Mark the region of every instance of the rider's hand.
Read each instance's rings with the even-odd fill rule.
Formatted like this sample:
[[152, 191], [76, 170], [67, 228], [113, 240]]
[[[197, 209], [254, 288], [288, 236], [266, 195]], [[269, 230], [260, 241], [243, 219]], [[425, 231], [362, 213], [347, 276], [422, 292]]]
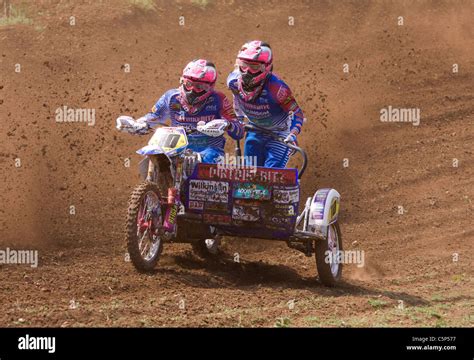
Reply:
[[116, 120], [116, 126], [117, 130], [127, 132], [129, 132], [129, 128], [130, 130], [135, 122], [135, 121], [132, 117], [128, 116], [119, 116]]
[[216, 120], [212, 120], [207, 123], [199, 122], [197, 125], [197, 130], [202, 133], [209, 136], [216, 137], [223, 135], [230, 123], [226, 120], [220, 119], [214, 119]]
[[[294, 146], [298, 145], [297, 144], [297, 139], [295, 134], [294, 133], [290, 133], [284, 140], [285, 143], [290, 144]], [[296, 151], [293, 148], [290, 152], [290, 154], [291, 156], [295, 154]]]
[[134, 134], [143, 135], [149, 133], [150, 129], [147, 123], [135, 122], [134, 127], [133, 125]]
[[148, 133], [149, 129], [148, 124], [145, 122], [141, 122], [135, 121], [132, 117], [128, 116], [120, 116], [116, 121], [116, 128], [120, 131], [127, 132], [133, 134], [138, 134], [140, 135]]
[[146, 120], [146, 117], [144, 116], [135, 121], [135, 124], [133, 125], [134, 133], [140, 135], [148, 134], [151, 130], [150, 126], [149, 125]]
[[297, 141], [296, 135], [294, 133], [290, 133], [284, 140], [285, 143], [289, 143], [295, 145], [296, 143], [296, 139]]

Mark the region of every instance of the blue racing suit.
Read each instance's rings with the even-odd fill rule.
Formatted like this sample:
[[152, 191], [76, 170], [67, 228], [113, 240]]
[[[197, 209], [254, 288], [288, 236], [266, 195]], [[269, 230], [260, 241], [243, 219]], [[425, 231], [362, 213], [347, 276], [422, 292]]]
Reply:
[[[149, 127], [153, 127], [159, 124], [165, 124], [167, 119], [171, 119], [171, 126], [180, 126], [193, 129], [197, 127], [197, 123], [201, 121], [208, 122], [215, 119], [225, 119], [229, 121], [228, 135], [237, 140], [243, 137], [243, 126], [237, 119], [231, 104], [223, 93], [214, 90], [199, 110], [192, 114], [185, 111], [178, 98], [180, 95], [179, 89], [173, 89], [166, 92], [156, 103], [153, 107], [151, 112], [136, 121], [139, 122], [146, 122]], [[188, 148], [201, 154], [202, 161], [206, 163], [214, 163], [218, 162], [219, 158], [224, 155], [224, 148], [226, 140], [224, 135], [217, 137], [212, 137], [199, 133], [188, 135], [189, 144]]]
[[[249, 123], [272, 131], [276, 135], [285, 139], [291, 133], [296, 136], [300, 133], [304, 118], [303, 113], [292, 94], [287, 84], [276, 75], [272, 73], [268, 76], [260, 94], [253, 101], [245, 101], [240, 93], [238, 83], [240, 75], [240, 71], [236, 70], [228, 75], [227, 84], [229, 88], [233, 93], [234, 105], [234, 109], [238, 117], [248, 117]], [[257, 166], [284, 168], [289, 160], [291, 150], [283, 144], [260, 132], [249, 131], [246, 136], [244, 153], [246, 161], [257, 158]]]

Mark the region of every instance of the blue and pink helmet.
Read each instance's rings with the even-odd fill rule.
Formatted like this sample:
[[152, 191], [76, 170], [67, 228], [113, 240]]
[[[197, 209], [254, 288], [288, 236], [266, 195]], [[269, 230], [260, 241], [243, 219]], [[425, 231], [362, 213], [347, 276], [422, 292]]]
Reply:
[[258, 40], [254, 40], [243, 45], [238, 54], [236, 64], [237, 65], [241, 75], [239, 82], [239, 89], [242, 95], [248, 100], [254, 99], [260, 92], [267, 77], [271, 72], [273, 67], [272, 63], [273, 59], [272, 51], [269, 44]]
[[183, 71], [180, 81], [180, 98], [182, 104], [188, 112], [198, 109], [212, 93], [217, 77], [217, 71], [214, 64], [204, 59], [196, 59], [187, 64]]

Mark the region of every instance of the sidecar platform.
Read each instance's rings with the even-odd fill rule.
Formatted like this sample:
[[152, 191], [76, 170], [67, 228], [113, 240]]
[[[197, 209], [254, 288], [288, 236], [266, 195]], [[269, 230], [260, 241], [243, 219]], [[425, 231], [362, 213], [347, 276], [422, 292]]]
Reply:
[[223, 234], [267, 239], [284, 240], [293, 235], [298, 214], [300, 195], [298, 169], [283, 169], [256, 167], [249, 168], [237, 167], [229, 165], [199, 163], [186, 181], [183, 192], [185, 208], [185, 213], [194, 219], [199, 219], [202, 223], [212, 225], [217, 228]]

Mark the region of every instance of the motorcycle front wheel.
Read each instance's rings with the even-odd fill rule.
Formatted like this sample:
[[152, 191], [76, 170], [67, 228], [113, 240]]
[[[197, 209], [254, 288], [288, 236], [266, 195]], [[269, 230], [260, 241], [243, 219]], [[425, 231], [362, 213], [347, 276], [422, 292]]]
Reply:
[[137, 186], [132, 193], [129, 202], [126, 221], [126, 239], [127, 247], [130, 259], [136, 269], [141, 272], [147, 272], [154, 269], [160, 257], [163, 247], [162, 233], [163, 219], [163, 210], [161, 204], [161, 198], [160, 191], [157, 185], [149, 182], [145, 182]]

